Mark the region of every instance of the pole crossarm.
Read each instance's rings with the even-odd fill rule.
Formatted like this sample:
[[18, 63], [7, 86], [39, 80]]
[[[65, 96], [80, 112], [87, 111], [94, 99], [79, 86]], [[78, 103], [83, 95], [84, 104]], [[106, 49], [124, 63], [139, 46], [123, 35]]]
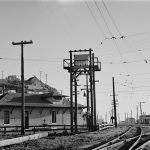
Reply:
[[32, 40], [28, 41], [24, 41], [18, 42], [12, 42], [12, 45], [16, 45], [27, 44], [33, 44]]

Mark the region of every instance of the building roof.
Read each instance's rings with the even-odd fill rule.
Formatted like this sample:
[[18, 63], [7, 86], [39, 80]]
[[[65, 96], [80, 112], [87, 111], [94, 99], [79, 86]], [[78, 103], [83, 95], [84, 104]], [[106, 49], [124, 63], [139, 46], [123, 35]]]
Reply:
[[[63, 98], [61, 101], [60, 97], [62, 97], [61, 98], [65, 96], [63, 94], [62, 96], [60, 95], [47, 95], [47, 96], [44, 94], [25, 94], [25, 106], [28, 107], [32, 107], [41, 108], [42, 107], [55, 108], [53, 107], [58, 108], [69, 108], [70, 106], [70, 101], [65, 98]], [[9, 106], [10, 107], [20, 107], [21, 105], [21, 93], [8, 93], [6, 94], [5, 94], [1, 96], [0, 97], [0, 107], [5, 107], [3, 106], [7, 107]], [[78, 108], [84, 108], [86, 107], [80, 104], [78, 104]], [[74, 104], [73, 105], [74, 107]]]
[[[60, 92], [56, 91], [58, 90], [44, 83], [35, 76], [32, 77], [25, 81], [26, 86], [28, 87], [27, 90], [31, 91], [34, 90], [32, 91], [37, 91], [50, 92], [58, 94]], [[36, 85], [38, 82], [38, 86]]]

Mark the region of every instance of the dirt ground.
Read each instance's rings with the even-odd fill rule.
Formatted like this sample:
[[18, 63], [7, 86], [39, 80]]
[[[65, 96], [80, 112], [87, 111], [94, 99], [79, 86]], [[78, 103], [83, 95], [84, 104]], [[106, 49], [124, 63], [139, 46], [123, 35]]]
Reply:
[[126, 127], [119, 127], [116, 129], [114, 128], [110, 128], [102, 131], [96, 132], [85, 133], [73, 135], [65, 136], [49, 136], [45, 138], [40, 138], [42, 139], [28, 141], [17, 145], [14, 145], [9, 149], [14, 150], [81, 150], [90, 149], [89, 146], [90, 148], [93, 144], [96, 145], [100, 145], [104, 143], [106, 143], [106, 141], [112, 139], [116, 136], [124, 132], [128, 128]]

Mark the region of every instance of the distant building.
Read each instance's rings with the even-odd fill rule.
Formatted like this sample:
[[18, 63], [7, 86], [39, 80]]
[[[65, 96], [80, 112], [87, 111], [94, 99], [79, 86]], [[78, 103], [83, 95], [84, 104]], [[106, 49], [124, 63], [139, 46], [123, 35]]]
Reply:
[[[53, 125], [70, 125], [70, 101], [66, 99], [67, 98], [63, 95], [56, 95], [54, 94], [49, 93], [45, 94], [25, 94], [25, 123], [26, 129], [28, 126], [35, 125], [40, 125], [44, 124]], [[13, 125], [11, 126], [21, 125], [21, 94], [19, 93], [8, 93], [1, 96], [0, 97], [0, 125]], [[78, 109], [77, 113], [78, 121], [78, 125], [82, 125], [85, 124], [85, 120], [83, 118], [83, 110], [85, 106], [78, 104]]]
[[142, 115], [142, 116], [143, 117], [139, 116], [139, 123], [148, 124], [150, 124], [150, 115], [144, 115], [146, 114]]
[[135, 118], [126, 118], [125, 123], [133, 124], [137, 122], [136, 121]]
[[[33, 77], [32, 77], [25, 81], [25, 93], [32, 94], [42, 94], [46, 93], [59, 94], [59, 92], [54, 88], [46, 84], [45, 84], [41, 81], [35, 76]], [[0, 95], [6, 93], [21, 93], [21, 80], [15, 75], [12, 75], [8, 76], [8, 77], [4, 79], [0, 79]]]

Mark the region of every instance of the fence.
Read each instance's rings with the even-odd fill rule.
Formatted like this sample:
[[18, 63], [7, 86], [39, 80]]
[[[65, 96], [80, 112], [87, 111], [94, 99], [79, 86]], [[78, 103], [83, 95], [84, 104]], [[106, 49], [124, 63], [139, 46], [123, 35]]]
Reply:
[[[24, 130], [26, 131], [24, 132], [33, 133], [35, 134], [36, 132], [45, 131], [56, 131], [54, 132], [59, 131], [66, 131], [70, 132], [71, 128], [71, 126], [69, 125], [52, 125], [42, 124], [44, 125], [30, 126]], [[11, 133], [15, 132], [16, 133], [20, 133], [21, 131], [21, 126], [0, 126], [0, 133], [4, 134], [5, 135], [7, 133]], [[82, 132], [87, 130], [87, 126], [85, 125], [78, 125], [77, 127], [78, 131]]]

